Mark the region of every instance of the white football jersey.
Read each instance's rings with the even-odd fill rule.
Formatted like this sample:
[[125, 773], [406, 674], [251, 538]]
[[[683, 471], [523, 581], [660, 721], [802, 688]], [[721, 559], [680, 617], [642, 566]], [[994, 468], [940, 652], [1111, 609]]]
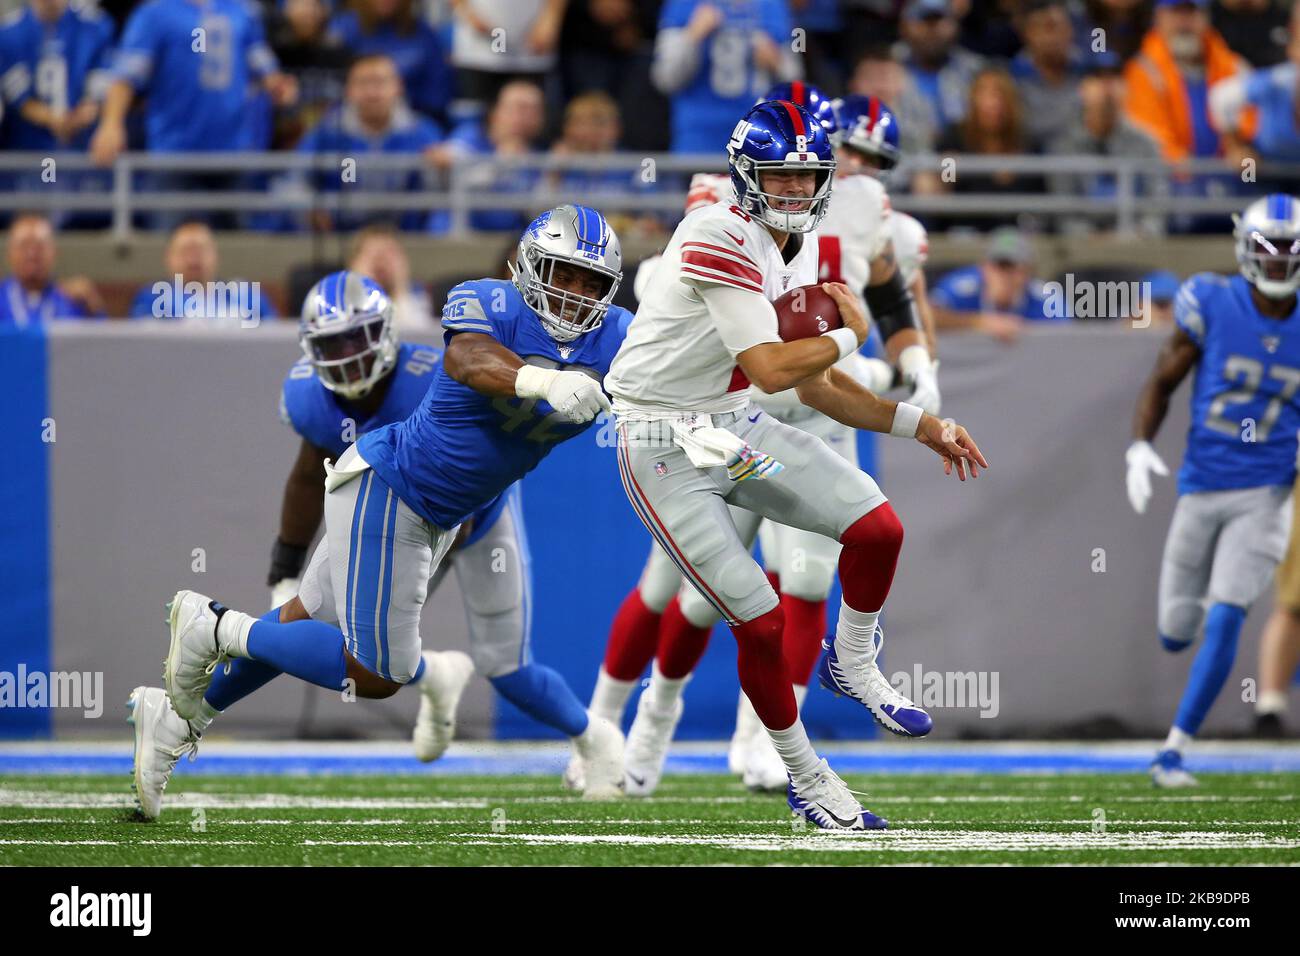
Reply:
[[645, 294], [604, 382], [617, 412], [674, 415], [691, 412], [720, 413], [740, 410], [748, 403], [748, 381], [735, 362], [735, 355], [758, 344], [779, 341], [774, 314], [755, 313], [749, 326], [727, 328], [727, 342], [699, 293], [699, 285], [715, 284], [755, 292], [773, 301], [793, 288], [817, 282], [818, 244], [816, 232], [792, 235], [788, 241], [801, 244], [788, 264], [767, 228], [725, 200], [690, 212], [679, 224], [647, 284]]
[[906, 213], [894, 210], [890, 218], [892, 237], [898, 267], [902, 274], [905, 284], [909, 286], [923, 269], [928, 257], [928, 235], [924, 226], [917, 220]]
[[892, 235], [890, 202], [883, 185], [871, 175], [835, 176], [827, 213], [819, 225], [820, 249], [820, 281], [842, 281], [860, 296], [868, 281], [870, 262], [879, 257]]

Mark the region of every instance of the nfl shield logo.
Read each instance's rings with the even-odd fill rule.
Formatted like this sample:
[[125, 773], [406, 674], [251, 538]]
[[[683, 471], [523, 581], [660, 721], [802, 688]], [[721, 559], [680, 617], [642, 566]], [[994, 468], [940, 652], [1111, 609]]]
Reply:
[[668, 470], [666, 463], [662, 461], [657, 461], [654, 466], [654, 471], [658, 477], [663, 477], [667, 474]]
[[1275, 353], [1280, 344], [1280, 337], [1276, 336], [1262, 336], [1262, 343], [1266, 351], [1271, 354]]
[[572, 346], [564, 345], [559, 345], [558, 350], [561, 358], [566, 359], [572, 354]]

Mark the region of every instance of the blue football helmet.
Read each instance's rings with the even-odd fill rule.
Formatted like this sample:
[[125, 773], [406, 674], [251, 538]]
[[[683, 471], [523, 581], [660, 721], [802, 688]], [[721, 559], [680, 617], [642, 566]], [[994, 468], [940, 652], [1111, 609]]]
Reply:
[[1235, 249], [1240, 272], [1261, 294], [1273, 299], [1285, 299], [1300, 290], [1300, 199], [1281, 193], [1275, 193], [1254, 201], [1239, 215], [1233, 214]]
[[758, 103], [780, 100], [792, 102], [804, 108], [826, 131], [833, 141], [838, 129], [837, 116], [831, 99], [817, 87], [800, 81], [779, 84], [771, 88], [759, 99]]
[[834, 101], [838, 128], [833, 137], [835, 146], [846, 146], [873, 157], [882, 170], [888, 170], [897, 165], [900, 157], [900, 132], [896, 115], [877, 97], [852, 94]]
[[[738, 206], [752, 217], [777, 230], [790, 233], [801, 233], [813, 230], [825, 215], [830, 196], [835, 163], [831, 141], [826, 129], [804, 108], [788, 101], [769, 101], [753, 106], [738, 123], [727, 145], [729, 168]], [[813, 195], [806, 199], [778, 195], [764, 191], [761, 182], [762, 171], [775, 169], [811, 171], [815, 174]]]
[[357, 398], [365, 395], [392, 370], [397, 361], [398, 345], [392, 321], [393, 309], [389, 295], [373, 280], [356, 272], [340, 271], [326, 276], [312, 287], [303, 304], [298, 330], [300, 346], [324, 387], [346, 398]]
[[[621, 281], [622, 273], [621, 245], [613, 229], [599, 212], [587, 206], [563, 205], [547, 211], [533, 221], [521, 236], [514, 263], [509, 263], [512, 281], [528, 305], [537, 313], [542, 324], [555, 341], [568, 342], [601, 325]], [[557, 287], [552, 280], [556, 264], [574, 265], [595, 273], [601, 281], [601, 294], [594, 298]]]

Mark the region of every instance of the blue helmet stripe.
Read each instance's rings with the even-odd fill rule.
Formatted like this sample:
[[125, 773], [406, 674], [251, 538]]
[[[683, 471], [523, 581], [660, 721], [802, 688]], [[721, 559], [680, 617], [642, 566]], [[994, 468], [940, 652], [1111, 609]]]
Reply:
[[1268, 196], [1268, 217], [1275, 221], [1288, 222], [1291, 218], [1291, 197], [1281, 193], [1275, 193]]
[[600, 253], [600, 241], [603, 235], [603, 224], [600, 214], [589, 207], [583, 206], [577, 206], [578, 217], [577, 222], [577, 250], [581, 252]]

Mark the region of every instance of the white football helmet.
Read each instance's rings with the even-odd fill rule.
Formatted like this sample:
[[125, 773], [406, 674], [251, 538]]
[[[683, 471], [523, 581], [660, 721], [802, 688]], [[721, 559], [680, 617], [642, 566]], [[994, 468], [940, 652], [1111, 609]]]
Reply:
[[398, 344], [392, 325], [393, 308], [389, 295], [373, 280], [356, 272], [340, 271], [327, 276], [316, 283], [305, 298], [299, 324], [299, 341], [304, 354], [312, 364], [321, 383], [336, 394], [354, 399], [365, 395], [392, 370], [397, 360]]
[[[512, 281], [530, 308], [534, 310], [550, 336], [560, 342], [568, 342], [600, 326], [619, 286], [622, 275], [621, 247], [615, 232], [601, 214], [590, 207], [566, 204], [548, 211], [534, 220], [521, 236], [514, 263], [509, 263]], [[597, 297], [586, 296], [560, 288], [553, 283], [554, 269], [563, 263], [594, 272], [601, 279], [601, 294]]]
[[1251, 203], [1241, 215], [1233, 214], [1236, 255], [1240, 272], [1261, 294], [1274, 299], [1283, 299], [1295, 294], [1300, 287], [1300, 200], [1284, 193], [1274, 193]]

